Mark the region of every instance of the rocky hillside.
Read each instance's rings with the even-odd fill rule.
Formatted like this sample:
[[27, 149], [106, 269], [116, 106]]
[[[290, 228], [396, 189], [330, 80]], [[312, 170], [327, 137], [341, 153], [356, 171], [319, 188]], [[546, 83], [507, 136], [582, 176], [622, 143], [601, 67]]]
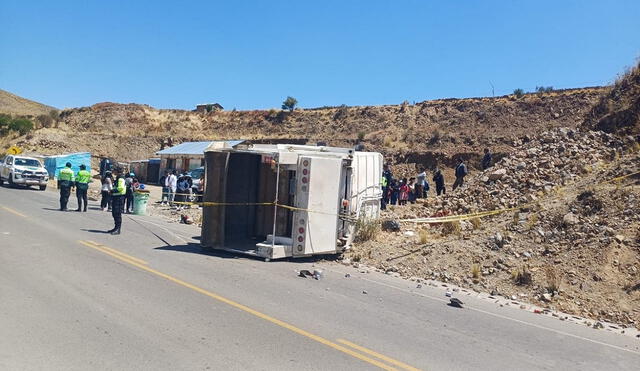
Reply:
[[[437, 163], [453, 164], [452, 157], [458, 155], [474, 160], [486, 145], [498, 153], [507, 153], [530, 134], [557, 127], [576, 127], [584, 120], [585, 116], [600, 97], [604, 88], [585, 88], [537, 94], [527, 94], [520, 98], [509, 96], [490, 98], [449, 99], [391, 106], [349, 107], [328, 107], [287, 112], [278, 110], [224, 111], [205, 113], [177, 110], [158, 110], [146, 105], [102, 103], [89, 107], [66, 110], [61, 113], [61, 121], [57, 134], [51, 130], [34, 133], [20, 144], [32, 150], [41, 152], [85, 150], [129, 160], [148, 157], [160, 148], [160, 141], [172, 138], [174, 143], [188, 140], [215, 139], [245, 139], [267, 141], [325, 142], [330, 145], [352, 146], [360, 139], [368, 150], [381, 151], [396, 163], [422, 163], [433, 167]], [[102, 146], [96, 145], [93, 141], [100, 141]]]
[[397, 206], [383, 215], [387, 218], [399, 220], [430, 216], [467, 214], [475, 212], [516, 208], [497, 215], [442, 224], [426, 224], [402, 223], [402, 230], [382, 232], [377, 239], [360, 243], [346, 255], [348, 261], [366, 264], [390, 273], [425, 280], [434, 279], [537, 304], [593, 319], [601, 319], [640, 328], [640, 212], [640, 150], [637, 142], [602, 132], [585, 132], [563, 128], [537, 135], [486, 171], [471, 176], [464, 188], [408, 206]]
[[0, 113], [21, 116], [37, 117], [39, 115], [48, 115], [52, 110], [56, 110], [56, 108], [23, 98], [6, 91], [0, 89]]
[[587, 116], [583, 125], [587, 128], [622, 134], [640, 134], [640, 63], [618, 80], [602, 97]]

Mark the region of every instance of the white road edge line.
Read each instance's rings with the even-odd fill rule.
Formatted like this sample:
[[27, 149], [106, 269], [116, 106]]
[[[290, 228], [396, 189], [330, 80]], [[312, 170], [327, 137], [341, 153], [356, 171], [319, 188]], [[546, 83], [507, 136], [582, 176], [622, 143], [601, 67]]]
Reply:
[[[615, 345], [584, 337], [582, 336], [569, 333], [544, 326], [532, 323], [506, 316], [471, 307], [465, 306], [465, 308], [488, 315], [503, 319], [504, 319], [519, 323], [533, 327], [549, 331], [562, 335], [571, 337], [589, 342], [632, 353], [636, 355], [640, 355], [640, 352]], [[449, 301], [443, 299], [397, 287], [395, 286], [379, 282], [363, 277], [356, 277], [368, 282], [369, 282], [394, 289], [408, 293], [413, 294], [446, 303]]]

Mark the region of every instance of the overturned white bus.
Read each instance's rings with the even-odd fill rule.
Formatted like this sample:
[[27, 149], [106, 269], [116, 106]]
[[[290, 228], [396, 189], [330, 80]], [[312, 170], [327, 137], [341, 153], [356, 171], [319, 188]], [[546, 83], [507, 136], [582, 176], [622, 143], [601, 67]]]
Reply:
[[338, 253], [349, 247], [353, 237], [356, 222], [360, 217], [377, 218], [379, 214], [381, 192], [382, 155], [374, 152], [360, 152], [345, 148], [299, 145], [263, 145], [239, 144], [231, 147], [223, 142], [214, 143], [205, 150], [205, 186], [202, 237], [202, 244], [205, 248], [220, 249], [258, 256], [267, 260], [288, 257], [300, 257], [313, 255]]

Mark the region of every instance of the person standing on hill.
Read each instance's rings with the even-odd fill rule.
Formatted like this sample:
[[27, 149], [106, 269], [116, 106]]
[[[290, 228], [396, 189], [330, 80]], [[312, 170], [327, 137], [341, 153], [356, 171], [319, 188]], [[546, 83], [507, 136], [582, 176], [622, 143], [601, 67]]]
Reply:
[[391, 185], [393, 177], [392, 172], [389, 165], [384, 163], [383, 168], [382, 176], [384, 179], [382, 182], [383, 199], [383, 203], [385, 206], [383, 209], [387, 206], [386, 205], [390, 203], [390, 195], [389, 188]]
[[67, 205], [70, 194], [74, 184], [74, 174], [71, 168], [72, 164], [69, 162], [67, 162], [64, 168], [60, 170], [58, 177], [58, 187], [60, 191], [60, 211], [67, 211]]
[[408, 200], [411, 204], [415, 204], [416, 202], [417, 197], [415, 179], [414, 177], [410, 177], [408, 182], [408, 186], [409, 190]]
[[462, 158], [458, 158], [458, 164], [455, 169], [455, 173], [456, 179], [453, 185], [452, 190], [454, 190], [459, 187], [463, 186], [464, 182], [464, 178], [468, 173], [467, 167], [466, 166]]
[[88, 204], [87, 196], [88, 186], [91, 181], [91, 173], [86, 170], [86, 166], [84, 164], [80, 164], [80, 169], [76, 176], [76, 195], [78, 203], [78, 206], [76, 210], [78, 212], [82, 211], [85, 212], [87, 211], [87, 202]]
[[429, 185], [427, 180], [427, 176], [425, 167], [420, 167], [420, 172], [417, 176], [417, 178], [415, 186], [415, 198], [426, 198], [429, 189]]
[[489, 149], [490, 148], [485, 148], [484, 151], [484, 155], [481, 163], [483, 171], [484, 170], [485, 170], [492, 166], [492, 154]]
[[112, 204], [112, 216], [114, 220], [114, 228], [108, 231], [107, 233], [111, 233], [113, 235], [119, 235], [121, 230], [122, 218], [122, 214], [124, 203], [124, 199], [126, 192], [125, 180], [122, 175], [122, 168], [115, 168], [116, 179], [113, 187], [111, 196]]
[[436, 168], [434, 172], [434, 175], [432, 179], [434, 181], [436, 188], [436, 194], [439, 196], [441, 193], [444, 194], [446, 193], [445, 182], [444, 177], [440, 169]]
[[400, 182], [398, 189], [399, 195], [399, 205], [406, 205], [409, 198], [410, 189], [407, 183], [407, 178], [403, 178]]

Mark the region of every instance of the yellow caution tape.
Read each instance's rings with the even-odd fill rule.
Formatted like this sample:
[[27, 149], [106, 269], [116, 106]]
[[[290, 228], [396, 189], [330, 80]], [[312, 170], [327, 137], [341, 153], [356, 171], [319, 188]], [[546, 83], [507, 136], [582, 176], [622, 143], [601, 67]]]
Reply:
[[616, 182], [632, 176], [640, 174], [640, 171], [633, 173], [617, 177], [606, 181], [602, 182], [603, 185], [605, 183]]
[[[536, 203], [530, 202], [519, 206], [472, 213], [432, 217], [406, 219], [384, 218], [380, 218], [383, 220], [394, 220], [398, 222], [408, 223], [431, 224], [435, 224], [481, 218], [496, 215], [529, 207]], [[174, 201], [173, 204], [186, 205], [197, 205], [202, 207], [223, 206], [274, 206], [290, 210], [337, 216], [345, 219], [356, 220], [355, 216], [349, 215], [324, 212], [280, 204], [275, 202], [239, 203], [217, 202], [188, 202]], [[640, 171], [615, 178], [599, 183], [603, 184], [618, 181], [636, 175], [640, 174]], [[184, 196], [204, 196], [200, 194], [173, 194]], [[163, 194], [169, 194], [164, 191]]]

